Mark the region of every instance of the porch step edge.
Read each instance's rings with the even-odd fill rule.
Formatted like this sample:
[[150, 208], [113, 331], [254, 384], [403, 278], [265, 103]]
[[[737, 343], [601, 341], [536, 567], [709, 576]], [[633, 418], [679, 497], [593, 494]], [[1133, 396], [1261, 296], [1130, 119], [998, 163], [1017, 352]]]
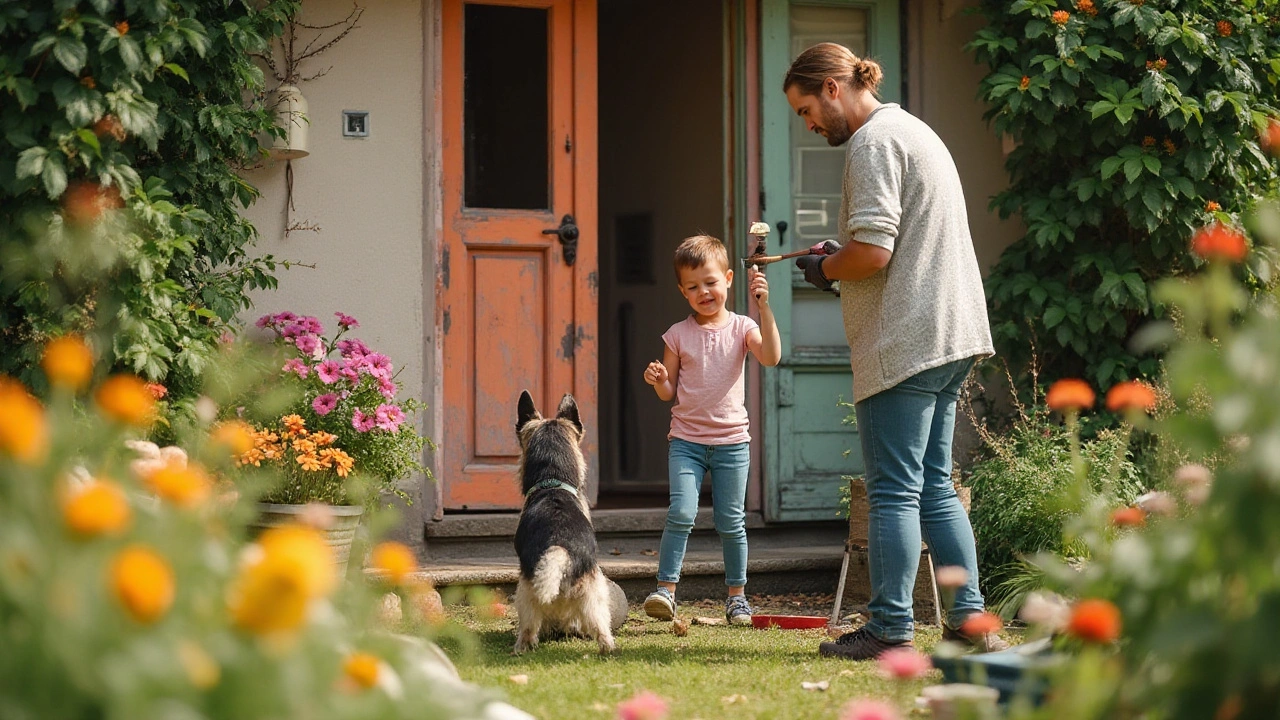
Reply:
[[[428, 541], [457, 538], [514, 536], [519, 520], [518, 512], [505, 513], [484, 513], [461, 515], [447, 515], [441, 520], [428, 520], [425, 525], [425, 535]], [[643, 508], [639, 509], [609, 509], [592, 511], [592, 521], [596, 534], [661, 531], [665, 525], [667, 512], [666, 508]], [[700, 508], [694, 527], [694, 531], [714, 531], [714, 523], [710, 508]], [[762, 529], [766, 526], [761, 512], [754, 511], [745, 513], [746, 529]]]

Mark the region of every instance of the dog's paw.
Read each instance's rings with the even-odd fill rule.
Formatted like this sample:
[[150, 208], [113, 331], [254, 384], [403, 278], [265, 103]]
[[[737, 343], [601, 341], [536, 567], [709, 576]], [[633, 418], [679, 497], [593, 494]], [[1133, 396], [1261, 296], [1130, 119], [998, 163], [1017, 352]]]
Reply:
[[616, 645], [612, 638], [606, 640], [602, 640], [598, 643], [600, 655], [608, 655], [613, 654], [616, 650]]

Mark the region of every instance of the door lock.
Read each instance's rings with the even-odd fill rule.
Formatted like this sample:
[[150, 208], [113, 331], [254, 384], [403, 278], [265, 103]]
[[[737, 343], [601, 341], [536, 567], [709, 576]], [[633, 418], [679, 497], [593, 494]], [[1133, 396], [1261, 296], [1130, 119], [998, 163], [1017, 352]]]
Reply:
[[574, 265], [576, 258], [577, 246], [579, 235], [579, 230], [571, 214], [564, 214], [559, 227], [541, 230], [543, 235], [557, 235], [562, 245], [562, 253], [565, 263], [570, 266]]

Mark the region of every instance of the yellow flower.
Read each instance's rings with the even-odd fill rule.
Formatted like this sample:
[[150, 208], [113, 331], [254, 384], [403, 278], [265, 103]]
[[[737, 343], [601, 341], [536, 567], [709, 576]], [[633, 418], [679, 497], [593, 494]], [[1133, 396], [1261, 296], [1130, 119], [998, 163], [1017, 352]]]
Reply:
[[92, 353], [81, 337], [75, 335], [64, 335], [53, 340], [46, 345], [41, 360], [41, 365], [51, 385], [67, 388], [76, 391], [83, 389], [88, 383], [92, 375], [93, 363]]
[[253, 429], [247, 423], [237, 420], [217, 424], [210, 433], [210, 440], [215, 444], [226, 447], [234, 455], [238, 456], [252, 451], [255, 446], [255, 437]]
[[344, 663], [344, 672], [357, 686], [363, 689], [369, 689], [376, 685], [378, 679], [380, 659], [370, 653], [355, 652], [348, 656]]
[[307, 608], [311, 600], [327, 595], [337, 582], [332, 551], [318, 531], [295, 524], [268, 529], [259, 538], [257, 548], [260, 552], [243, 567], [232, 589], [230, 608], [236, 625], [252, 633], [265, 634], [294, 630], [304, 622]]
[[118, 534], [128, 527], [131, 520], [131, 510], [124, 492], [116, 483], [105, 480], [96, 480], [88, 484], [70, 491], [62, 503], [64, 520], [71, 531], [82, 536], [111, 535]]
[[175, 584], [173, 572], [167, 561], [153, 550], [143, 545], [132, 545], [118, 553], [112, 563], [110, 571], [110, 586], [116, 598], [136, 621], [148, 624], [157, 620], [167, 612], [173, 602], [175, 594]]
[[190, 641], [183, 641], [178, 648], [178, 658], [194, 687], [203, 690], [213, 687], [220, 681], [220, 666], [214, 658], [197, 643]]
[[211, 494], [212, 484], [209, 478], [198, 465], [171, 461], [146, 475], [143, 479], [149, 488], [158, 496], [181, 507], [188, 508], [196, 506], [206, 500]]
[[305, 435], [306, 431], [305, 422], [303, 418], [296, 414], [282, 416], [281, 422], [285, 427], [288, 433], [296, 435]]
[[155, 399], [144, 382], [132, 375], [115, 375], [104, 381], [97, 391], [95, 398], [101, 410], [110, 417], [123, 423], [140, 426], [149, 425], [154, 418], [155, 408]]
[[398, 585], [417, 568], [416, 557], [410, 548], [398, 542], [389, 541], [378, 544], [373, 550], [371, 559], [373, 567], [384, 572], [391, 583]]
[[29, 394], [23, 385], [0, 374], [0, 453], [7, 454], [26, 464], [34, 464], [42, 459], [48, 447], [48, 430], [42, 405]]

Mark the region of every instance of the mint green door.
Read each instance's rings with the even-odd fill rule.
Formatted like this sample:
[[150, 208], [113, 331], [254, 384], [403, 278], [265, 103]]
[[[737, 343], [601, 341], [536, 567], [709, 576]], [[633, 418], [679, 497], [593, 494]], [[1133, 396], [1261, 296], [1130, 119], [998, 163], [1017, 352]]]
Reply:
[[[852, 410], [837, 403], [852, 400], [852, 378], [838, 299], [809, 286], [789, 262], [768, 267], [771, 297], [783, 343], [783, 361], [764, 375], [764, 402], [766, 437], [765, 514], [770, 521], [827, 520], [838, 518], [841, 475], [859, 475], [863, 469], [856, 430], [841, 421]], [[901, 82], [899, 26], [899, 0], [861, 0], [813, 2], [762, 0], [762, 150], [763, 218], [775, 228], [768, 249], [771, 253], [803, 248], [836, 237], [845, 147], [830, 148], [821, 136], [808, 132], [791, 110], [780, 87], [791, 60], [804, 49], [821, 41], [843, 44], [860, 57], [869, 57], [880, 63], [886, 73], [881, 88], [883, 101], [899, 101]], [[779, 234], [780, 220], [787, 222], [787, 232]]]

